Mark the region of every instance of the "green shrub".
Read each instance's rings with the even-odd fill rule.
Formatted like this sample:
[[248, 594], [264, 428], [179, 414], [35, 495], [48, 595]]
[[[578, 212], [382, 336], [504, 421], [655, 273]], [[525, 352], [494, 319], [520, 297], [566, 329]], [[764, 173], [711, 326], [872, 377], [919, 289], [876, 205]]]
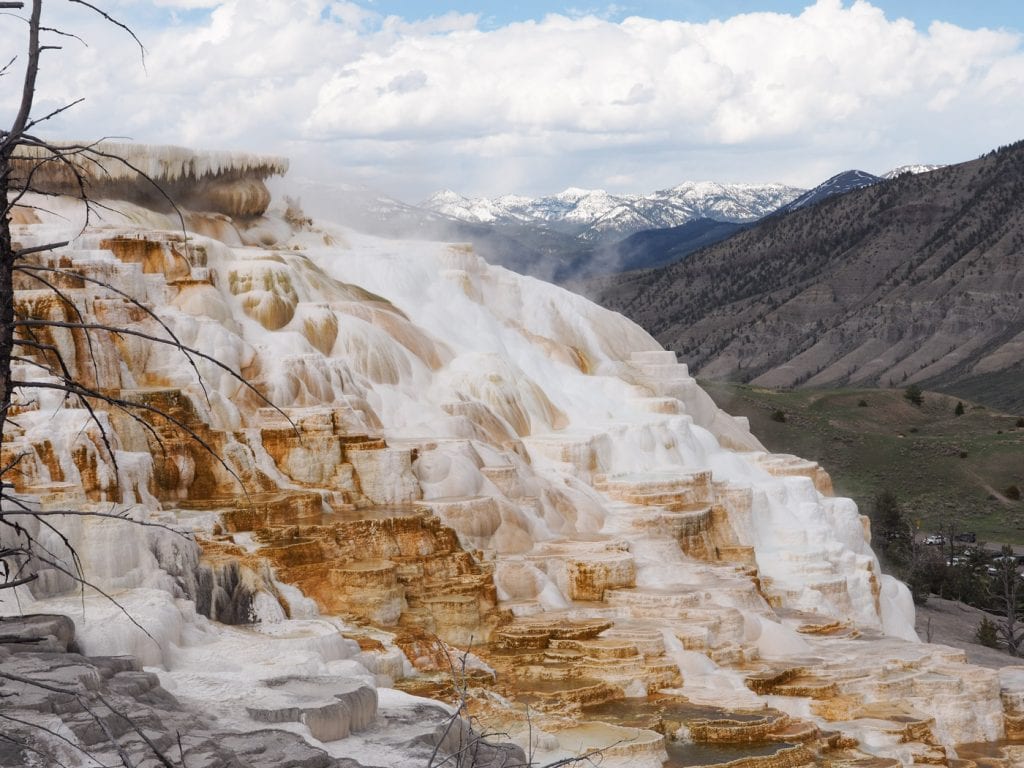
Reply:
[[868, 407], [868, 402], [864, 399], [862, 399], [858, 401], [857, 406], [860, 407]]
[[915, 384], [911, 384], [905, 389], [904, 394], [905, 399], [906, 399], [916, 406], [920, 407], [923, 403], [923, 393], [920, 387]]
[[984, 646], [991, 648], [998, 648], [1000, 645], [998, 635], [998, 629], [996, 623], [987, 617], [983, 617], [976, 629], [975, 636], [976, 642]]
[[784, 411], [779, 409], [775, 409], [771, 415], [771, 420], [781, 423], [785, 423], [787, 420], [786, 415]]
[[1007, 498], [1014, 500], [1021, 500], [1021, 490], [1016, 484], [1012, 484], [1005, 489], [1004, 494]]

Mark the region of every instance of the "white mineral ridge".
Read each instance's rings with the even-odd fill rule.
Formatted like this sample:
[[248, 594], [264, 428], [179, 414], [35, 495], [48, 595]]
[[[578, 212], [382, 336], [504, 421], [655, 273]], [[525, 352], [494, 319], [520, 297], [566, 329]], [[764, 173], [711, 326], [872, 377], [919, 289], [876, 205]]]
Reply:
[[[805, 478], [774, 478], [743, 455], [721, 447], [713, 432], [724, 423], [737, 427], [692, 385], [684, 415], [655, 414], [637, 404], [637, 386], [626, 378], [630, 356], [661, 347], [637, 325], [561, 288], [487, 264], [466, 248], [436, 243], [387, 240], [329, 227], [295, 235], [289, 244], [299, 250], [232, 247], [198, 235], [220, 288], [196, 292], [183, 311], [167, 306], [161, 311], [183, 340], [237, 368], [260, 361], [272, 401], [289, 406], [348, 402], [355, 394], [368, 400], [389, 439], [436, 437], [466, 438], [465, 425], [442, 407], [456, 400], [477, 400], [489, 404], [512, 434], [534, 443], [587, 441], [598, 457], [597, 470], [605, 474], [713, 469], [715, 479], [754, 489], [754, 524], [748, 534], [764, 574], [799, 586], [800, 559], [781, 555], [803, 551], [820, 554], [839, 573], [848, 573], [851, 591], [865, 618], [900, 636], [912, 636], [912, 620], [896, 596], [883, 617], [871, 616], [868, 584], [858, 584], [857, 558], [873, 559], [853, 504], [820, 496]], [[274, 331], [256, 321], [262, 305], [250, 303], [249, 316], [242, 309], [242, 299], [267, 299], [267, 292], [233, 295], [227, 287], [240, 275], [252, 276], [264, 285], [287, 284], [293, 319]], [[238, 382], [202, 363], [211, 397], [210, 418], [227, 426], [246, 421], [232, 402]], [[533, 451], [534, 466], [521, 465], [525, 483], [554, 482], [578, 497], [582, 492], [570, 482], [581, 473]], [[194, 390], [193, 374], [170, 349], [151, 349], [150, 367]], [[485, 485], [477, 468], [485, 459], [452, 466], [459, 474], [447, 478], [447, 495], [472, 495]], [[326, 354], [314, 345], [307, 328], [317, 316], [337, 324], [337, 335]], [[173, 223], [154, 213], [128, 207], [130, 223], [172, 231]], [[350, 285], [384, 298], [401, 312], [369, 309], [352, 298]], [[75, 245], [94, 248], [109, 232], [81, 234]], [[804, 607], [830, 610], [824, 597], [808, 593]], [[571, 351], [588, 361], [586, 372], [564, 361]], [[388, 312], [388, 325], [378, 323], [372, 312]], [[59, 223], [39, 227], [48, 238]], [[590, 491], [587, 504], [605, 503]], [[745, 432], [750, 449], [760, 445]], [[325, 235], [339, 245], [324, 245]]]
[[[78, 170], [88, 181], [136, 179], [140, 173], [155, 181], [197, 180], [226, 173], [250, 174], [264, 176], [284, 174], [288, 168], [288, 160], [283, 157], [228, 151], [198, 151], [183, 147], [170, 145], [152, 145], [106, 141], [89, 143], [89, 162], [82, 162]], [[44, 159], [52, 157], [52, 152], [42, 147], [20, 144], [14, 156], [18, 159]], [[75, 147], [73, 143], [54, 142], [53, 147]], [[43, 174], [48, 169], [43, 166]]]
[[[433, 442], [411, 469], [396, 462], [379, 484], [381, 497], [421, 494], [426, 500], [482, 496], [489, 501], [494, 524], [460, 532], [498, 553], [498, 592], [556, 610], [569, 604], [560, 575], [516, 560], [513, 545], [618, 530], [620, 507], [593, 488], [598, 475], [656, 479], [709, 470], [715, 481], [751, 491], [752, 505], [740, 542], [754, 547], [760, 574], [777, 586], [791, 608], [843, 619], [914, 641], [913, 608], [906, 586], [884, 576], [877, 608], [870, 577], [879, 570], [854, 503], [821, 495], [806, 477], [777, 477], [765, 470], [763, 449], [742, 423], [722, 412], [660, 345], [636, 324], [561, 288], [487, 264], [466, 246], [382, 239], [327, 225], [292, 231], [277, 212], [243, 235], [249, 246], [227, 231], [219, 240], [192, 234], [215, 281], [184, 288], [173, 304], [164, 304], [165, 287], [138, 273], [137, 295], [159, 306], [160, 315], [182, 339], [237, 370], [259, 370], [265, 393], [281, 407], [336, 405], [397, 446]], [[150, 636], [102, 598], [57, 597], [35, 600], [25, 593], [0, 595], [2, 611], [58, 611], [75, 617], [85, 653], [132, 653], [161, 670], [161, 678], [178, 696], [213, 709], [224, 706], [233, 725], [257, 728], [240, 710], [241, 702], [260, 695], [259, 681], [272, 677], [333, 673], [374, 681], [353, 643], [341, 639], [335, 619], [285, 619], [268, 604], [259, 609], [264, 622], [251, 629], [223, 627], [198, 616], [190, 603], [176, 598], [160, 563], [183, 555], [159, 535], [117, 540], [93, 534], [102, 521], [84, 520], [74, 536], [89, 577], [110, 591]], [[705, 566], [655, 542], [631, 539], [639, 585], [651, 588], [706, 584], [710, 597], [746, 616], [741, 632], [767, 656], [800, 653], [805, 641], [770, 618], [766, 604], [750, 591], [722, 589]], [[47, 200], [42, 223], [16, 233], [25, 244], [71, 237], [73, 250], [111, 259], [98, 242], [111, 235], [176, 230], [175, 220], [125, 203], [121, 217], [105, 213], [104, 228], [78, 232], [83, 213], [77, 204]], [[173, 349], [147, 348], [147, 368], [185, 391], [214, 427], [235, 430], [255, 426], [258, 415], [238, 409], [239, 383], [210, 364], [202, 363], [209, 400]], [[83, 412], [57, 407], [25, 422], [27, 429], [47, 429], [70, 446], [82, 436]], [[735, 690], [737, 681], [678, 647], [679, 666], [712, 689], [716, 679]], [[141, 459], [124, 464], [130, 486], [145, 490], [152, 467]], [[257, 450], [254, 461], [284, 486], [289, 481]], [[140, 489], [136, 509], [168, 519]], [[501, 486], [484, 469], [511, 468]], [[839, 591], [812, 586], [826, 581]]]

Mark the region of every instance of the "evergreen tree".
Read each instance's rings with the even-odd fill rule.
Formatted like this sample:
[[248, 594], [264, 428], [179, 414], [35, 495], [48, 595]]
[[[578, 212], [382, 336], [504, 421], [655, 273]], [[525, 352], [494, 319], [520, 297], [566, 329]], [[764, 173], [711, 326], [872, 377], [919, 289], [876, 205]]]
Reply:
[[923, 393], [920, 387], [915, 384], [911, 384], [904, 390], [904, 397], [914, 405], [920, 407], [923, 403]]
[[886, 489], [877, 494], [874, 499], [871, 516], [873, 532], [873, 545], [882, 560], [892, 567], [901, 569], [909, 564], [912, 552], [913, 530], [910, 522], [906, 519], [896, 494], [890, 490]]
[[994, 561], [996, 573], [991, 576], [990, 593], [994, 608], [1000, 615], [996, 622], [998, 635], [1011, 656], [1020, 656], [1024, 642], [1024, 581], [1018, 571], [1017, 560], [1011, 546], [1003, 545], [1001, 552], [1001, 556]]

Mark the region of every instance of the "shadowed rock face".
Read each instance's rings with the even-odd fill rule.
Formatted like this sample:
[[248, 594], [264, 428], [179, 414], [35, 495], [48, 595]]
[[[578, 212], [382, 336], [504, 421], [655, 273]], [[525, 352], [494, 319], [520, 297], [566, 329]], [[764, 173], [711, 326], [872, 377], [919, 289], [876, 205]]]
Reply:
[[[142, 671], [136, 660], [126, 657], [87, 657], [73, 652], [74, 626], [65, 616], [0, 617], [0, 713], [4, 721], [4, 739], [0, 740], [0, 767], [21, 768], [62, 753], [69, 764], [81, 764], [87, 756], [106, 764], [119, 764], [123, 753], [133, 765], [156, 764], [158, 752], [184, 765], [229, 766], [247, 765], [251, 768], [279, 768], [284, 765], [307, 768], [359, 768], [358, 762], [335, 759], [304, 741], [301, 736], [276, 729], [242, 733], [218, 727], [216, 719], [186, 709], [160, 684], [156, 675]], [[356, 727], [366, 727], [365, 715]]]
[[[854, 504], [832, 496], [829, 475], [813, 461], [767, 454], [743, 422], [719, 410], [679, 362], [635, 325], [562, 290], [487, 266], [465, 247], [377, 240], [277, 212], [250, 222], [194, 214], [217, 237], [178, 234], [173, 218], [128, 204], [129, 216], [82, 234], [58, 253], [36, 255], [37, 265], [60, 267], [64, 301], [22, 279], [15, 302], [23, 314], [67, 320], [72, 300], [89, 318], [160, 335], [163, 327], [123, 296], [138, 296], [182, 340], [247, 378], [255, 392], [207, 360], [185, 361], [175, 350], [128, 334], [85, 337], [75, 329], [53, 328], [46, 340], [89, 385], [143, 407], [138, 420], [104, 409], [108, 444], [85, 410], [44, 395], [16, 398], [2, 460], [23, 454], [14, 483], [18, 497], [40, 509], [112, 510], [192, 531], [196, 540], [115, 520], [74, 517], [60, 523], [86, 574], [144, 620], [148, 635], [96, 595], [78, 596], [68, 575], [49, 567], [20, 595], [25, 606], [77, 615], [80, 651], [136, 655], [187, 705], [218, 711], [241, 729], [262, 730], [268, 721], [331, 740], [331, 751], [370, 764], [422, 765], [440, 738], [448, 713], [389, 688], [440, 695], [463, 662], [453, 646], [469, 648], [470, 710], [550, 761], [601, 748], [608, 765], [661, 766], [683, 724], [698, 743], [758, 743], [750, 766], [794, 765], [822, 754], [823, 764], [905, 755], [947, 765], [949, 744], [1000, 739], [1017, 711], [1024, 682], [966, 665], [960, 651], [916, 643], [906, 588], [881, 574]], [[68, 226], [41, 214], [17, 224], [14, 237], [28, 246]], [[607, 714], [634, 701], [671, 701], [638, 725]], [[26, 346], [18, 376], [37, 376], [43, 352]], [[741, 725], [770, 700], [789, 713]], [[59, 198], [51, 201], [73, 220], [81, 208]], [[717, 723], [705, 716], [712, 705], [726, 712]], [[364, 724], [376, 688], [377, 716]], [[52, 540], [56, 557], [68, 557], [62, 541]], [[430, 732], [408, 730], [420, 718]]]

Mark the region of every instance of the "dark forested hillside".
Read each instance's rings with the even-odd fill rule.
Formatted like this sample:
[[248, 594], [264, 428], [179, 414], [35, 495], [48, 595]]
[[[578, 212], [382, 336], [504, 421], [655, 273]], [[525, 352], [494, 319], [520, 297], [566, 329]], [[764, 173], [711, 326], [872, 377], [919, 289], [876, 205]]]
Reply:
[[904, 386], [913, 382], [952, 392], [963, 386], [975, 396], [1010, 408], [1024, 408], [1024, 175], [1024, 141], [974, 160], [920, 175], [904, 175], [764, 222], [668, 266], [589, 282], [587, 291], [602, 303], [635, 319], [704, 377], [745, 381], [767, 386], [832, 385]]
[[719, 221], [707, 218], [700, 218], [675, 227], [647, 230], [633, 234], [611, 247], [615, 259], [621, 266], [620, 271], [660, 266], [679, 260], [702, 247], [722, 241], [748, 226], [740, 223]]

